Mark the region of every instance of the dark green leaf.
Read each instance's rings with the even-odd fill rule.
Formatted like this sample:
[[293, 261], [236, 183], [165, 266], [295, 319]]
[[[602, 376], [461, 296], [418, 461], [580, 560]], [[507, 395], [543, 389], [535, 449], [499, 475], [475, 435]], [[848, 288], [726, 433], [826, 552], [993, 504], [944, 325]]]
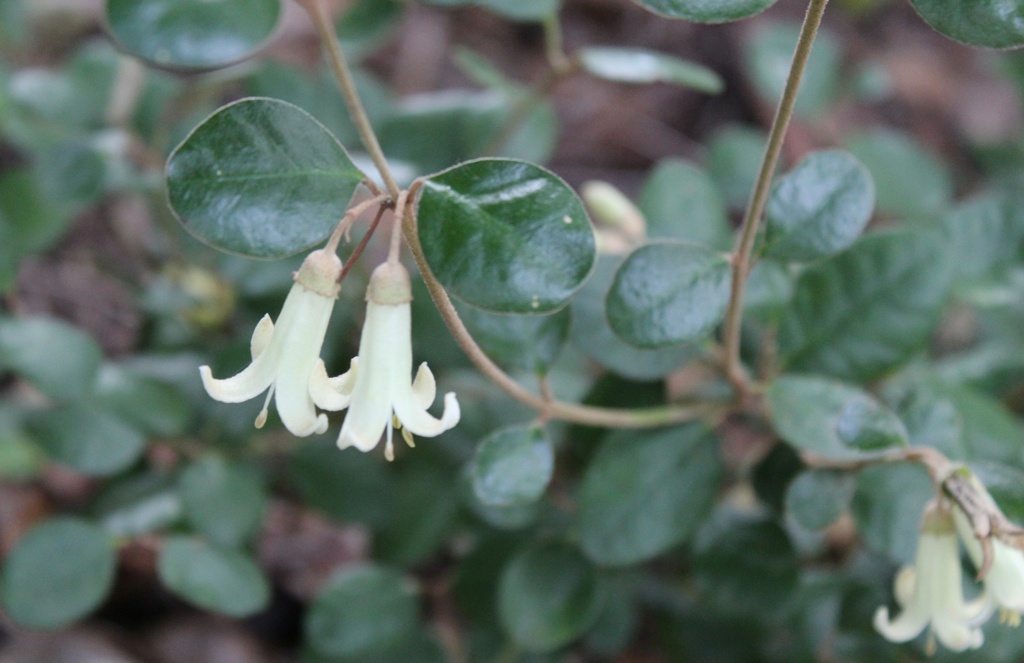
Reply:
[[395, 495], [390, 506], [390, 517], [384, 525], [377, 530], [373, 546], [375, 558], [385, 562], [405, 566], [415, 565], [431, 557], [444, 545], [459, 523], [462, 510], [459, 490], [453, 489], [451, 476], [448, 472], [419, 462], [400, 468], [397, 476], [393, 477], [388, 489]]
[[904, 362], [927, 342], [948, 295], [952, 269], [947, 247], [940, 234], [934, 232], [905, 230], [870, 234], [844, 253], [806, 270], [799, 279], [792, 305], [781, 321], [779, 332], [780, 357], [789, 370], [826, 373], [837, 378], [859, 381], [877, 378]]
[[503, 571], [498, 590], [499, 615], [503, 626], [515, 643], [530, 651], [552, 651], [579, 637], [598, 617], [604, 600], [601, 584], [595, 570], [575, 548], [563, 543], [551, 542], [536, 544], [515, 556]]
[[542, 429], [534, 427], [516, 427], [498, 431], [486, 438], [478, 445], [471, 467], [473, 489], [478, 499], [486, 505], [503, 507], [514, 506], [534, 502], [542, 496], [552, 476], [554, 468], [554, 452], [550, 441], [546, 438]]
[[785, 260], [809, 261], [828, 256], [846, 249], [860, 236], [872, 215], [874, 203], [874, 185], [866, 168], [846, 152], [835, 150], [814, 152], [780, 180], [773, 190], [766, 209], [766, 229], [765, 250], [768, 255]]
[[912, 446], [928, 446], [938, 450], [953, 460], [965, 460], [964, 435], [962, 418], [951, 400], [929, 388], [915, 389], [907, 394], [899, 401], [896, 411], [905, 425]]
[[43, 469], [46, 461], [45, 456], [38, 446], [22, 432], [15, 430], [0, 430], [0, 481], [12, 481], [16, 482], [34, 479], [39, 476]]
[[723, 195], [729, 207], [737, 210], [745, 208], [751, 194], [765, 150], [766, 136], [763, 132], [747, 127], [727, 126], [714, 135], [708, 147], [706, 166], [709, 173]]
[[159, 557], [157, 568], [160, 579], [167, 588], [189, 602], [201, 608], [237, 618], [251, 615], [263, 609], [270, 599], [270, 586], [262, 571], [251, 558], [241, 552], [214, 547], [200, 540], [181, 536], [174, 536], [166, 539]]
[[101, 358], [100, 348], [92, 338], [78, 329], [58, 320], [39, 317], [29, 318], [0, 318], [0, 367], [12, 370], [26, 378], [47, 396], [58, 401], [71, 401], [80, 400], [92, 389]]
[[619, 267], [607, 296], [607, 315], [612, 328], [621, 339], [639, 347], [655, 348], [695, 341], [709, 334], [722, 318], [729, 300], [731, 273], [729, 262], [724, 255], [697, 244], [664, 241], [647, 245], [633, 252]]
[[148, 434], [170, 437], [183, 434], [192, 421], [192, 412], [188, 402], [180, 391], [166, 383], [144, 377], [123, 366], [108, 364], [101, 367], [92, 400], [127, 423]]
[[649, 175], [639, 196], [638, 205], [648, 222], [648, 237], [690, 241], [723, 250], [731, 248], [733, 235], [724, 201], [715, 184], [704, 170], [686, 161], [674, 159], [660, 161]]
[[338, 451], [332, 439], [304, 443], [291, 458], [289, 466], [289, 481], [307, 504], [340, 522], [357, 522], [372, 525], [382, 524], [390, 517], [393, 497], [388, 489], [388, 484], [381, 467], [371, 456], [355, 451]]
[[594, 273], [572, 299], [572, 319], [571, 338], [574, 344], [591, 359], [624, 377], [639, 380], [646, 380], [661, 377], [672, 372], [687, 360], [698, 354], [694, 346], [676, 346], [653, 350], [638, 348], [621, 340], [613, 331], [609, 324], [605, 309], [605, 299], [619, 262], [619, 258], [612, 256], [599, 256]]
[[993, 275], [1001, 269], [1015, 262], [1020, 248], [1021, 232], [1020, 223], [1016, 215], [1017, 202], [1013, 197], [990, 192], [962, 202], [943, 216], [943, 224], [950, 238], [950, 244], [956, 247], [955, 269], [957, 281], [972, 283]]
[[457, 305], [460, 317], [478, 343], [491, 358], [501, 364], [545, 375], [558, 356], [568, 336], [571, 323], [571, 315], [568, 307], [549, 315], [516, 315], [492, 313], [464, 305]]
[[706, 23], [715, 23], [738, 20], [759, 13], [774, 4], [778, 0], [633, 0], [642, 7], [666, 17]]
[[950, 173], [941, 160], [927, 151], [911, 136], [889, 129], [875, 129], [869, 132], [854, 135], [845, 141], [845, 147], [868, 168], [876, 185], [876, 203], [879, 210], [895, 216], [908, 218], [929, 217], [943, 211], [952, 197], [953, 187]]
[[264, 508], [265, 491], [260, 477], [248, 468], [231, 465], [221, 459], [208, 457], [184, 471], [180, 477], [179, 488], [185, 516], [193, 526], [211, 542], [224, 547], [238, 547], [250, 539], [261, 525]]
[[175, 523], [180, 519], [183, 510], [181, 497], [173, 475], [161, 471], [130, 476], [106, 488], [97, 498], [90, 511], [104, 530], [115, 536], [139, 536], [161, 530]]
[[743, 514], [722, 508], [698, 531], [693, 544], [694, 579], [706, 598], [721, 609], [730, 613], [745, 615], [756, 615], [762, 620], [770, 615], [783, 613], [792, 602], [799, 580], [799, 566], [792, 543], [784, 530], [771, 519], [761, 515]]
[[883, 453], [895, 446], [908, 444], [906, 432], [899, 419], [865, 392], [838, 382], [818, 377], [808, 377], [787, 375], [776, 380], [769, 389], [767, 399], [776, 431], [784, 440], [798, 449], [836, 460], [864, 458]]
[[791, 515], [800, 525], [810, 530], [820, 530], [835, 522], [848, 506], [853, 496], [855, 485], [855, 476], [850, 473], [829, 470], [813, 469], [802, 472], [790, 485], [785, 498], [785, 506], [787, 514]]
[[585, 71], [600, 78], [617, 82], [642, 84], [660, 82], [672, 83], [710, 94], [720, 93], [724, 87], [724, 83], [715, 72], [701, 65], [669, 55], [641, 49], [612, 47], [588, 47], [580, 50], [577, 54]]
[[106, 0], [106, 20], [111, 33], [125, 51], [161, 66], [191, 69], [207, 69], [225, 66], [246, 58], [268, 39], [277, 24], [280, 12], [280, 0], [233, 0], [229, 2], [204, 0]]
[[387, 651], [401, 645], [415, 633], [417, 622], [416, 592], [412, 582], [396, 570], [377, 566], [360, 566], [345, 569], [336, 573], [313, 600], [305, 620], [306, 641], [321, 654], [348, 657], [363, 660], [366, 656]]
[[868, 545], [886, 554], [900, 564], [913, 564], [924, 506], [933, 497], [935, 492], [927, 472], [922, 465], [915, 463], [885, 463], [862, 470], [858, 475], [851, 511], [860, 532]]
[[345, 54], [350, 58], [356, 58], [372, 52], [384, 46], [387, 38], [397, 27], [398, 22], [406, 6], [399, 0], [360, 0], [345, 8], [336, 25], [336, 31]]
[[717, 452], [717, 442], [704, 426], [694, 424], [651, 432], [625, 431], [611, 435], [588, 466], [580, 488], [579, 511], [581, 545], [587, 556], [598, 564], [616, 566], [633, 564], [652, 558], [689, 539], [710, 510], [718, 490], [721, 465]]
[[103, 476], [114, 474], [132, 465], [141, 455], [145, 448], [145, 439], [140, 432], [110, 413], [83, 405], [74, 405], [40, 412], [29, 421], [29, 429], [33, 436], [52, 459], [88, 475]]
[[44, 195], [31, 171], [27, 169], [9, 168], [0, 173], [0, 292], [13, 286], [19, 264], [23, 258], [46, 247], [58, 238], [66, 228], [70, 217], [65, 211], [56, 207], [50, 197]]
[[1008, 518], [1018, 524], [1024, 522], [1024, 472], [1020, 468], [993, 461], [978, 461], [970, 463], [970, 467], [973, 473], [984, 486]]
[[256, 257], [279, 258], [302, 251], [324, 240], [341, 218], [355, 190], [365, 176], [354, 165], [344, 149], [324, 127], [304, 111], [288, 103], [266, 98], [247, 98], [223, 107], [206, 119], [172, 152], [167, 165], [168, 193], [172, 207], [185, 227], [200, 240], [223, 250]]
[[504, 17], [521, 21], [540, 21], [548, 17], [556, 15], [560, 4], [560, 0], [501, 0], [474, 0], [476, 4]]
[[994, 460], [1020, 467], [1024, 467], [1021, 451], [1021, 441], [1024, 437], [1024, 429], [1018, 419], [1011, 414], [1004, 405], [981, 392], [965, 386], [955, 387], [944, 385], [939, 388], [939, 394], [949, 399], [953, 404], [963, 424], [963, 442], [968, 460]]
[[[774, 105], [781, 98], [789, 73], [800, 30], [796, 23], [783, 24], [765, 22], [755, 30], [751, 39], [747, 40], [746, 63], [756, 89], [765, 100]], [[820, 29], [816, 35], [812, 51], [802, 78], [795, 108], [797, 114], [811, 116], [820, 115], [837, 100], [840, 75], [841, 54], [839, 46], [828, 30]]]
[[419, 204], [419, 236], [427, 260], [436, 277], [454, 294], [471, 305], [489, 310], [510, 313], [538, 313], [560, 309], [590, 273], [595, 257], [595, 238], [581, 201], [567, 184], [551, 172], [530, 163], [501, 159], [482, 159], [460, 165], [426, 179]]
[[84, 616], [103, 602], [112, 587], [116, 563], [116, 556], [112, 540], [97, 527], [80, 519], [63, 517], [49, 520], [29, 531], [8, 555], [3, 570], [3, 605], [13, 621], [30, 628], [51, 629], [62, 627]]
[[955, 0], [911, 0], [912, 4], [926, 22], [939, 32], [955, 40], [980, 47], [1004, 49], [1024, 46], [1024, 9], [1018, 0], [972, 0], [968, 3]]

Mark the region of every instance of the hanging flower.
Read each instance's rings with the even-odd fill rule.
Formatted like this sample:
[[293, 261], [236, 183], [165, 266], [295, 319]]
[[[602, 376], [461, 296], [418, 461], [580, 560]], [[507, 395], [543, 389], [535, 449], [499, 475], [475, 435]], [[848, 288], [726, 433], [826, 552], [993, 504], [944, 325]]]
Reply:
[[936, 638], [946, 647], [954, 651], [979, 648], [984, 641], [980, 625], [989, 615], [988, 600], [984, 597], [966, 604], [962, 593], [960, 560], [955, 528], [948, 507], [933, 503], [925, 509], [914, 566], [902, 568], [896, 575], [894, 593], [902, 611], [897, 618], [891, 620], [886, 606], [879, 607], [874, 618], [874, 626], [879, 633], [892, 642], [906, 642], [915, 638], [928, 627], [929, 631], [928, 653], [934, 652]]
[[247, 401], [269, 389], [264, 406], [255, 422], [257, 429], [264, 425], [270, 400], [276, 395], [277, 410], [284, 425], [293, 435], [302, 436], [326, 432], [328, 424], [326, 415], [317, 413], [315, 406], [323, 402], [331, 403], [334, 396], [320, 383], [311, 385], [311, 377], [319, 359], [319, 355], [335, 300], [339, 290], [338, 282], [342, 268], [342, 262], [333, 251], [317, 250], [309, 255], [294, 276], [295, 282], [288, 294], [276, 324], [266, 314], [257, 325], [251, 340], [252, 363], [234, 377], [220, 380], [213, 378], [210, 366], [200, 366], [204, 388], [213, 399], [231, 403]]
[[339, 448], [355, 447], [364, 452], [376, 447], [386, 432], [385, 456], [393, 460], [393, 429], [399, 427], [406, 442], [413, 447], [413, 436], [434, 437], [454, 427], [460, 419], [460, 410], [455, 393], [445, 394], [443, 414], [439, 420], [426, 412], [436, 396], [436, 382], [426, 363], [420, 365], [414, 380], [411, 380], [412, 360], [410, 303], [412, 298], [408, 271], [399, 263], [390, 261], [374, 269], [367, 291], [367, 315], [362, 332], [358, 356], [347, 373], [335, 378], [328, 378], [321, 362], [315, 370], [311, 384], [319, 391], [329, 391], [332, 395], [318, 404], [330, 411], [349, 407], [337, 443]]

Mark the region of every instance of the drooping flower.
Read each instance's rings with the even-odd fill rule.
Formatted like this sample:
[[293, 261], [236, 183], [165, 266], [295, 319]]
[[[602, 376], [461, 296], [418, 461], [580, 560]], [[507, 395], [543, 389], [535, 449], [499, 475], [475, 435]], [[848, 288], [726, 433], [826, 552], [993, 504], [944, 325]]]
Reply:
[[906, 642], [915, 638], [927, 628], [929, 632], [928, 650], [934, 651], [936, 639], [953, 652], [979, 648], [984, 641], [980, 625], [989, 615], [988, 602], [985, 596], [968, 603], [963, 600], [960, 560], [955, 528], [949, 509], [943, 505], [932, 503], [925, 510], [914, 565], [902, 568], [896, 576], [894, 592], [902, 612], [894, 619], [890, 619], [888, 607], [879, 607], [874, 616], [874, 626], [879, 633], [892, 642]]
[[213, 378], [210, 366], [200, 366], [203, 384], [208, 394], [216, 400], [232, 403], [249, 400], [269, 389], [264, 406], [255, 422], [257, 429], [265, 423], [270, 400], [274, 396], [279, 415], [286, 428], [294, 435], [303, 436], [326, 431], [328, 424], [326, 415], [316, 413], [316, 406], [322, 401], [330, 403], [334, 397], [321, 383], [311, 384], [311, 377], [319, 360], [319, 355], [335, 300], [339, 290], [338, 280], [342, 269], [341, 261], [334, 252], [321, 249], [310, 253], [294, 276], [294, 281], [275, 324], [267, 314], [258, 323], [252, 337], [251, 346], [252, 363], [234, 377], [220, 380]]
[[393, 460], [393, 429], [400, 428], [404, 439], [412, 446], [413, 436], [434, 437], [454, 427], [460, 419], [459, 405], [455, 393], [445, 394], [442, 418], [438, 419], [426, 412], [436, 396], [436, 382], [426, 363], [420, 365], [414, 380], [412, 378], [411, 311], [411, 290], [409, 274], [400, 263], [388, 261], [374, 269], [367, 291], [367, 311], [358, 353], [349, 371], [335, 378], [328, 378], [321, 362], [315, 369], [312, 383], [319, 391], [330, 391], [332, 395], [318, 403], [325, 409], [334, 410], [349, 408], [337, 442], [339, 448], [355, 447], [364, 452], [375, 448], [386, 432], [385, 456]]

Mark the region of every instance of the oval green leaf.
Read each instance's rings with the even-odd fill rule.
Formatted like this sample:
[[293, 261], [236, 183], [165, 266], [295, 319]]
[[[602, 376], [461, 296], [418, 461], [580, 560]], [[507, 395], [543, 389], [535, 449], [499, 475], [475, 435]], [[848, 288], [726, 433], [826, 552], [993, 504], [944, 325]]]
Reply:
[[513, 641], [527, 650], [544, 652], [555, 650], [580, 636], [599, 616], [604, 601], [602, 587], [595, 569], [574, 547], [557, 541], [537, 544], [514, 557], [503, 571], [498, 588], [498, 609], [501, 623]]
[[[775, 106], [783, 95], [800, 32], [800, 26], [795, 23], [778, 23], [766, 21], [759, 25], [750, 38], [745, 40], [745, 63], [757, 92], [770, 105]], [[810, 117], [819, 116], [838, 100], [842, 75], [840, 68], [842, 55], [838, 41], [824, 28], [817, 33], [809, 59], [801, 80], [794, 111], [798, 115]]]
[[482, 441], [477, 447], [471, 467], [472, 486], [477, 497], [485, 505], [503, 507], [515, 506], [534, 502], [542, 496], [553, 475], [554, 467], [554, 453], [551, 443], [546, 437], [542, 429], [534, 427], [515, 427], [493, 433]]
[[16, 319], [12, 318], [0, 319], [0, 367], [12, 370], [24, 377], [48, 397], [58, 401], [76, 401], [86, 396], [93, 387], [102, 356], [100, 348], [91, 337], [78, 329], [59, 320], [37, 317]]
[[304, 621], [307, 643], [322, 654], [364, 661], [368, 656], [396, 648], [415, 634], [417, 626], [416, 590], [412, 582], [396, 570], [378, 566], [360, 566], [341, 570], [332, 577], [314, 599]]
[[625, 431], [614, 435], [604, 443], [586, 470], [579, 494], [579, 523], [582, 550], [592, 561], [604, 566], [617, 566], [635, 564], [656, 556], [689, 539], [711, 509], [716, 497], [722, 468], [717, 451], [717, 443], [705, 426], [694, 424], [649, 432]]
[[189, 602], [201, 608], [237, 618], [249, 616], [263, 609], [270, 600], [270, 586], [265, 576], [253, 560], [240, 552], [214, 547], [201, 540], [180, 536], [174, 536], [167, 539], [158, 559], [158, 575], [167, 588]]
[[261, 258], [280, 258], [305, 250], [325, 239], [341, 219], [358, 184], [365, 179], [336, 139], [308, 113], [289, 103], [265, 98], [247, 98], [221, 108], [197, 126], [170, 156], [167, 165], [169, 203], [184, 226], [200, 240], [222, 250]]
[[909, 444], [907, 434], [900, 419], [864, 391], [821, 377], [783, 376], [776, 380], [768, 390], [767, 399], [775, 429], [785, 441], [798, 449], [836, 460], [862, 459], [879, 455], [892, 448]]
[[857, 475], [855, 492], [851, 505], [851, 513], [858, 529], [868, 546], [887, 555], [899, 564], [913, 564], [920, 531], [920, 523], [925, 504], [934, 497], [934, 488], [924, 467], [917, 463], [884, 463], [864, 469]]
[[41, 412], [29, 421], [29, 430], [32, 435], [52, 459], [85, 474], [96, 476], [109, 476], [129, 467], [140, 457], [145, 448], [145, 438], [141, 433], [112, 414], [83, 405], [75, 405]]
[[767, 226], [764, 249], [769, 256], [785, 260], [810, 261], [837, 253], [849, 247], [863, 231], [871, 217], [874, 206], [874, 185], [868, 170], [848, 153], [836, 150], [814, 152], [779, 181], [773, 190], [766, 209]]
[[32, 529], [21, 539], [7, 557], [3, 571], [3, 604], [8, 615], [17, 623], [30, 628], [51, 629], [62, 627], [86, 615], [104, 600], [112, 587], [116, 565], [116, 553], [111, 538], [94, 525], [76, 518], [62, 517], [50, 520]]
[[122, 50], [159, 66], [188, 69], [208, 69], [226, 66], [248, 57], [269, 38], [278, 23], [280, 12], [280, 0], [106, 0], [106, 19], [110, 32]]
[[635, 48], [603, 47], [582, 48], [577, 54], [585, 71], [599, 78], [617, 82], [640, 84], [662, 82], [675, 84], [711, 94], [719, 94], [724, 88], [724, 82], [715, 72], [699, 64], [669, 55]]
[[182, 473], [179, 482], [179, 490], [185, 515], [189, 522], [210, 541], [224, 547], [237, 547], [249, 540], [261, 525], [266, 495], [260, 477], [248, 468], [232, 465], [218, 458], [209, 457], [190, 467]]
[[955, 0], [911, 0], [911, 3], [925, 21], [936, 30], [949, 38], [975, 46], [1001, 49], [1024, 47], [1024, 7], [1019, 0], [973, 0], [966, 2]]
[[456, 304], [459, 316], [479, 344], [490, 357], [501, 364], [545, 375], [559, 355], [568, 336], [572, 317], [568, 307], [549, 315], [513, 315], [488, 312], [469, 306]]
[[694, 341], [710, 333], [724, 316], [730, 293], [731, 271], [728, 260], [720, 253], [696, 244], [666, 241], [651, 244], [637, 249], [619, 267], [607, 296], [607, 312], [610, 326], [618, 336], [627, 342], [642, 348], [657, 348]]
[[751, 16], [765, 10], [778, 0], [633, 0], [639, 5], [653, 12], [669, 18], [681, 19], [704, 23], [717, 23], [737, 20]]
[[731, 249], [733, 234], [723, 196], [707, 172], [691, 163], [680, 159], [668, 159], [659, 162], [649, 175], [639, 196], [638, 205], [647, 221], [648, 236], [652, 238], [691, 241], [724, 251]]
[[419, 237], [427, 262], [443, 286], [465, 302], [483, 309], [508, 313], [542, 313], [561, 308], [591, 272], [595, 258], [595, 238], [583, 205], [572, 189], [553, 173], [528, 162], [504, 159], [483, 159], [459, 165], [425, 179], [418, 212]]
[[850, 473], [820, 469], [811, 469], [803, 472], [796, 477], [788, 487], [785, 497], [785, 511], [800, 525], [812, 531], [820, 530], [835, 522], [849, 505], [855, 488], [855, 476]]
[[859, 382], [877, 378], [904, 362], [927, 342], [949, 294], [952, 276], [952, 261], [942, 236], [936, 232], [903, 230], [873, 233], [865, 237], [844, 253], [805, 270], [798, 281], [792, 303], [781, 319], [778, 337], [781, 361], [790, 371], [826, 373], [837, 378]]

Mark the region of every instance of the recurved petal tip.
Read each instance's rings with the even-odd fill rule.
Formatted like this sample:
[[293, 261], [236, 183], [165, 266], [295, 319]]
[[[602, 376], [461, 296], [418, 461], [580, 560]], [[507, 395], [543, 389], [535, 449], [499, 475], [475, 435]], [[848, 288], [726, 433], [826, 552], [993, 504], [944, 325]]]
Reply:
[[441, 420], [445, 430], [448, 430], [457, 425], [461, 417], [461, 411], [455, 392], [447, 392], [444, 399], [445, 405]]

